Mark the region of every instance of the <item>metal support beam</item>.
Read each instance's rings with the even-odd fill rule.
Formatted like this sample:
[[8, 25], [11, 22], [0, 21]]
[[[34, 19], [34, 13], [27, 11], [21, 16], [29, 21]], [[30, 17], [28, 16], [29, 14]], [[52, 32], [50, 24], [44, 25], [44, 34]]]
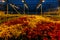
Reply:
[[22, 0], [22, 3], [24, 3], [24, 15], [25, 13], [25, 6], [28, 10], [28, 6], [25, 1], [26, 0]]
[[20, 13], [20, 11], [19, 13], [11, 3], [10, 5], [19, 15]]
[[4, 0], [7, 2], [7, 6], [6, 11], [7, 9], [7, 15], [8, 13], [8, 0]]
[[40, 0], [39, 4], [37, 5], [36, 10], [40, 7], [41, 7], [41, 16], [42, 14], [42, 3], [46, 1], [44, 0]]

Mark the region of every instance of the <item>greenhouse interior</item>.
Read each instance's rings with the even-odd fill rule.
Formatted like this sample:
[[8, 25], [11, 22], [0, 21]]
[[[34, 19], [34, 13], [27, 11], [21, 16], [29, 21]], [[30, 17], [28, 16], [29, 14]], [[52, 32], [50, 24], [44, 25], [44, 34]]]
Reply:
[[60, 0], [0, 0], [0, 40], [60, 40]]

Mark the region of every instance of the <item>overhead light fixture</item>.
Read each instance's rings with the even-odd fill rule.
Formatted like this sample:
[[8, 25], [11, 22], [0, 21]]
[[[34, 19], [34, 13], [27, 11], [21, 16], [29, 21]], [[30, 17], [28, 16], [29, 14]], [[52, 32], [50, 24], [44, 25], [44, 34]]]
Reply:
[[21, 1], [24, 3], [24, 0]]
[[25, 7], [28, 9], [28, 7], [25, 1], [26, 0], [22, 0], [22, 2], [23, 2]]
[[60, 7], [57, 7], [57, 9], [60, 9]]
[[4, 0], [1, 2], [6, 2]]
[[44, 2], [45, 2], [45, 0], [41, 1]]

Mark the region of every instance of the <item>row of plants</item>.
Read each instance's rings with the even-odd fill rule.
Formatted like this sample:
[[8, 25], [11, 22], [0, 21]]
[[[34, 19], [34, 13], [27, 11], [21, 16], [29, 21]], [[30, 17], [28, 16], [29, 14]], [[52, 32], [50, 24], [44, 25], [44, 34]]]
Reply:
[[60, 39], [60, 23], [53, 22], [53, 20], [48, 19], [50, 18], [46, 18], [39, 16], [24, 16], [19, 18], [18, 18], [8, 21], [5, 22], [0, 25], [0, 40], [3, 40], [1, 39], [6, 40], [60, 40], [59, 37]]

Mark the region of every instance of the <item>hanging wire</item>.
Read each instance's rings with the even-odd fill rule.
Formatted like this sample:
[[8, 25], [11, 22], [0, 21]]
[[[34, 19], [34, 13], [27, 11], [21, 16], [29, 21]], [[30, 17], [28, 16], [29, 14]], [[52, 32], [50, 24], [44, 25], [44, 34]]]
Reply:
[[40, 0], [39, 4], [37, 5], [36, 10], [40, 9], [38, 8], [41, 7], [41, 16], [42, 14], [42, 3], [46, 1], [44, 0]]
[[7, 4], [7, 15], [8, 13], [8, 0], [6, 0]]

